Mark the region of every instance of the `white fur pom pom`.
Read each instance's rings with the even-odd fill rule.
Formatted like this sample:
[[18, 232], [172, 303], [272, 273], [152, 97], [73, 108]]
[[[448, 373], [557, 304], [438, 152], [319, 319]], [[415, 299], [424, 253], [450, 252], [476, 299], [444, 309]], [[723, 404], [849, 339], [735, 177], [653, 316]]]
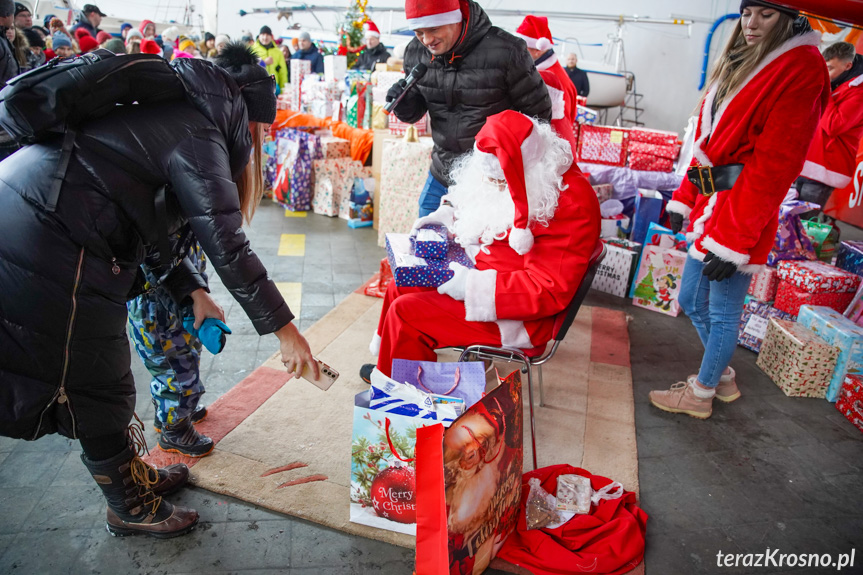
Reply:
[[528, 229], [522, 229], [513, 227], [510, 231], [509, 236], [509, 245], [514, 251], [520, 255], [524, 255], [530, 251], [534, 242], [534, 238], [532, 232]]
[[550, 39], [544, 38], [539, 38], [536, 42], [536, 49], [544, 52], [551, 48], [553, 44]]

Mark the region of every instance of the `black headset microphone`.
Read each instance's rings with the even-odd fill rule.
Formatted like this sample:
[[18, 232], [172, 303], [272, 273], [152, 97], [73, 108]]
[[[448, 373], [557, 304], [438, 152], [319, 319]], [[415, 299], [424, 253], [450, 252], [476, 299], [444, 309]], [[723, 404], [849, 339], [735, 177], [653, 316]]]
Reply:
[[393, 100], [385, 104], [384, 109], [385, 113], [388, 114], [397, 106], [407, 93], [427, 72], [427, 65], [420, 63], [411, 71], [406, 80], [405, 87], [399, 96]]

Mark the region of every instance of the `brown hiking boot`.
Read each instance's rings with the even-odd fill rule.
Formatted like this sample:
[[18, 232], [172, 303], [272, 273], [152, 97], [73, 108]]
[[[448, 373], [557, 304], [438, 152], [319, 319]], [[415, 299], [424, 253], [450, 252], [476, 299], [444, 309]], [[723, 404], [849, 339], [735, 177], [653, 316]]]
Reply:
[[693, 385], [698, 385], [694, 376], [690, 376], [686, 382], [680, 382], [673, 384], [669, 390], [654, 390], [649, 393], [650, 402], [656, 407], [667, 412], [686, 414], [699, 419], [708, 419], [712, 413], [712, 397], [703, 399], [696, 396], [693, 390]]
[[176, 489], [184, 474], [182, 469], [176, 468], [166, 472], [164, 478], [155, 469], [144, 462], [139, 456], [146, 448], [143, 438], [143, 424], [138, 420], [140, 426], [130, 425], [130, 442], [126, 449], [113, 457], [102, 461], [92, 461], [83, 453], [80, 458], [101, 489], [108, 505], [106, 525], [108, 532], [115, 536], [143, 534], [159, 538], [170, 538], [185, 534], [194, 529], [199, 517], [195, 510], [170, 504], [154, 492], [153, 488], [161, 483], [163, 487]]

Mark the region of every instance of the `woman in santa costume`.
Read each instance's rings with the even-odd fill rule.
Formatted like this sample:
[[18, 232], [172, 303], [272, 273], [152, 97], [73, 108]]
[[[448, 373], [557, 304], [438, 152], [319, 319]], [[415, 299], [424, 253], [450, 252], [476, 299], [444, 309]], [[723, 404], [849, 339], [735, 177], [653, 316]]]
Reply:
[[[438, 288], [398, 288], [393, 281], [387, 290], [378, 328], [370, 347], [373, 355], [379, 355], [377, 369], [389, 376], [393, 359], [436, 361], [435, 349], [473, 344], [508, 346], [534, 352], [542, 350], [551, 338], [555, 316], [567, 308], [580, 283], [599, 239], [600, 217], [596, 194], [574, 163], [570, 144], [555, 134], [551, 127], [512, 110], [491, 116], [477, 136], [474, 151], [459, 160], [451, 173], [454, 183], [445, 199], [447, 204], [416, 222], [414, 229], [434, 223], [445, 225], [475, 262], [476, 270], [452, 262], [453, 278]], [[368, 364], [360, 372], [368, 382], [374, 365]]]
[[795, 11], [759, 0], [742, 0], [740, 21], [714, 70], [702, 103], [696, 136], [693, 165], [668, 206], [674, 232], [679, 231], [685, 218], [690, 220], [687, 237], [691, 244], [681, 285], [680, 304], [693, 323], [706, 349], [699, 373], [667, 390], [650, 392], [651, 403], [662, 410], [705, 419], [711, 416], [713, 396], [727, 403], [740, 397], [733, 370], [727, 366], [736, 346], [740, 313], [752, 275], [762, 268], [773, 245], [778, 223], [778, 210], [791, 185], [800, 172], [830, 90], [825, 63], [818, 50], [820, 35], [809, 28], [808, 22]]

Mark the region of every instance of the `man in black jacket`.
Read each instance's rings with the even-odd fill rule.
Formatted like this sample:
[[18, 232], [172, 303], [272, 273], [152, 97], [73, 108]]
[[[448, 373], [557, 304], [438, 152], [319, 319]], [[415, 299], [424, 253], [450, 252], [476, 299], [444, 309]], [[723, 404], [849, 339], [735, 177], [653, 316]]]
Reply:
[[373, 21], [369, 20], [364, 26], [366, 34], [366, 48], [359, 57], [356, 64], [356, 69], [361, 70], [369, 70], [374, 71], [376, 64], [381, 63], [386, 63], [391, 56], [384, 45], [380, 42], [380, 34], [379, 30]]
[[587, 73], [577, 67], [577, 54], [571, 53], [566, 56], [566, 62], [565, 71], [576, 88], [578, 95], [585, 98], [589, 95], [590, 87], [589, 79]]
[[106, 14], [102, 13], [96, 5], [89, 4], [85, 4], [82, 9], [82, 16], [71, 30], [73, 34], [77, 29], [82, 28], [89, 32], [95, 39], [100, 31], [101, 31], [99, 27], [101, 25], [102, 19]]
[[[475, 137], [489, 116], [511, 109], [545, 121], [551, 119], [551, 103], [545, 84], [536, 69], [523, 41], [492, 25], [487, 15], [474, 0], [443, 0], [433, 3], [417, 0], [406, 0], [406, 12], [409, 27], [417, 34], [407, 47], [404, 62], [406, 72], [423, 62], [428, 68], [427, 74], [404, 97], [394, 111], [400, 120], [411, 124], [420, 120], [427, 111], [430, 116], [434, 141], [433, 161], [428, 179], [420, 197], [420, 216], [427, 215], [437, 209], [450, 184], [448, 174], [455, 159], [473, 148]], [[401, 81], [390, 89], [386, 99], [393, 100], [403, 92], [405, 83]]]

